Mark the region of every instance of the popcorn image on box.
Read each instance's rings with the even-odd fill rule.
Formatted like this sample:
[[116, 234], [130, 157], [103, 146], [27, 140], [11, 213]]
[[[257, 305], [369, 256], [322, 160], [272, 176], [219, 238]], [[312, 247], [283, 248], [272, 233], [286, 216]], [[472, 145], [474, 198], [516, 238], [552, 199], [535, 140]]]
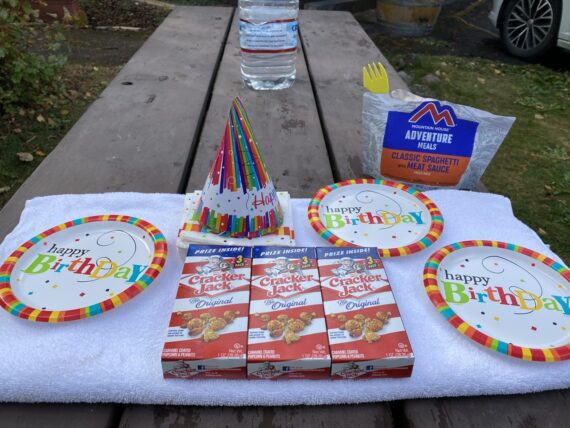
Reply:
[[253, 248], [252, 280], [248, 338], [248, 362], [247, 367], [248, 377], [255, 379], [281, 379], [302, 378], [315, 379], [328, 378], [330, 374], [330, 358], [315, 249], [311, 248], [295, 247], [290, 248], [267, 246]]
[[251, 271], [251, 247], [190, 245], [183, 268], [161, 358], [164, 378], [246, 378], [246, 354], [248, 313]]
[[331, 375], [334, 379], [392, 377], [411, 377], [414, 360], [414, 355], [383, 265], [376, 248], [317, 248], [318, 262], [332, 361]]

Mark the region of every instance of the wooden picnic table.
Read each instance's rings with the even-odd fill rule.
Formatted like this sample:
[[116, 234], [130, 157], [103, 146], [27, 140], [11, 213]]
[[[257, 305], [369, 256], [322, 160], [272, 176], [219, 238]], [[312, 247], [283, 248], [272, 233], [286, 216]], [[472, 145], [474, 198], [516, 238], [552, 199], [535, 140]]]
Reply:
[[[301, 46], [297, 62], [297, 80], [291, 89], [272, 92], [255, 92], [245, 89], [240, 79], [237, 22], [237, 15], [232, 7], [177, 7], [127, 64], [48, 157], [42, 163], [0, 212], [0, 240], [15, 227], [26, 200], [40, 195], [121, 191], [182, 193], [201, 188], [219, 143], [230, 101], [238, 94], [244, 101], [268, 167], [278, 189], [289, 191], [293, 197], [310, 197], [319, 187], [332, 182], [361, 176], [360, 117], [363, 90], [359, 84], [362, 64], [374, 61], [383, 62], [390, 76], [392, 88], [407, 87], [352, 16], [345, 12], [300, 11]], [[0, 404], [0, 427], [143, 427], [290, 426], [464, 427], [510, 427], [561, 426], [569, 415], [569, 396], [567, 391], [552, 391], [533, 395], [428, 399], [354, 405], [321, 406], [218, 408], [183, 406], [151, 406], [107, 404]]]

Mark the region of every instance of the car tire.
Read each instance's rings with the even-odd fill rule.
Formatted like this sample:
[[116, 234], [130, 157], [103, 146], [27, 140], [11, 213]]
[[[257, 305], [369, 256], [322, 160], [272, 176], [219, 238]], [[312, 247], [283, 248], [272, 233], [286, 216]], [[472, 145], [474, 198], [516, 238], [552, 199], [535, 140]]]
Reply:
[[500, 27], [502, 43], [507, 51], [514, 56], [527, 60], [535, 60], [539, 59], [555, 46], [558, 37], [561, 15], [561, 0], [509, 0], [505, 6]]

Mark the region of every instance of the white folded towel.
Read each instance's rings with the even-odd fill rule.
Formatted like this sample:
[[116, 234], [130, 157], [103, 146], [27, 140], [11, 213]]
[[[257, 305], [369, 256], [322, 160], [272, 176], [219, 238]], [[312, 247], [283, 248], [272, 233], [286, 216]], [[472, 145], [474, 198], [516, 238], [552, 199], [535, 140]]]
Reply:
[[[445, 190], [426, 192], [439, 206], [445, 218], [445, 229], [441, 239], [428, 249], [410, 256], [385, 260], [385, 265], [407, 329], [416, 358], [412, 378], [345, 381], [293, 380], [289, 381], [163, 380], [160, 359], [165, 331], [175, 295], [181, 262], [174, 245], [183, 208], [183, 195], [120, 193], [42, 197], [28, 201], [19, 224], [0, 246], [0, 259], [4, 259], [20, 244], [49, 227], [74, 218], [107, 213], [132, 215], [150, 221], [166, 235], [170, 253], [165, 268], [154, 283], [133, 300], [118, 308], [98, 316], [75, 322], [56, 324], [35, 323], [17, 318], [0, 310], [0, 400], [15, 402], [105, 402], [216, 405], [263, 405], [351, 403], [422, 397], [520, 393], [570, 387], [570, 361], [555, 363], [524, 362], [486, 349], [455, 331], [433, 307], [423, 289], [422, 272], [425, 261], [433, 251], [452, 242], [471, 239], [501, 240], [526, 246], [558, 260], [536, 234], [513, 216], [509, 200], [497, 195]], [[309, 226], [306, 215], [308, 200], [292, 200], [297, 245], [320, 246], [328, 245]]]

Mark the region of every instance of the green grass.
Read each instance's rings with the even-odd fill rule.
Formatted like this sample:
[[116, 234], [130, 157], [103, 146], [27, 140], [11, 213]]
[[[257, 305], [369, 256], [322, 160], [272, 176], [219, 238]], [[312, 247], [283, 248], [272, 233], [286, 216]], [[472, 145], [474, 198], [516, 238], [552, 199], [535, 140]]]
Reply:
[[476, 107], [493, 113], [517, 118], [508, 136], [485, 173], [482, 180], [491, 192], [505, 195], [511, 199], [515, 215], [537, 232], [566, 263], [570, 263], [570, 71], [554, 71], [539, 65], [507, 65], [483, 59], [439, 56], [402, 56], [394, 55], [390, 59], [402, 64], [404, 69], [412, 78], [411, 86], [421, 83], [422, 77], [429, 73], [438, 75], [441, 81], [428, 89], [439, 99]]
[[[34, 170], [59, 142], [75, 122], [79, 119], [91, 102], [93, 102], [120, 68], [116, 66], [97, 66], [81, 64], [70, 64], [65, 67], [61, 74], [66, 83], [67, 88], [65, 92], [52, 97], [46, 105], [36, 107], [32, 109], [23, 109], [13, 117], [3, 117], [0, 123], [0, 147], [2, 151], [0, 158], [0, 208], [4, 205]], [[23, 162], [16, 153], [29, 153], [33, 156], [33, 160], [29, 162]]]

